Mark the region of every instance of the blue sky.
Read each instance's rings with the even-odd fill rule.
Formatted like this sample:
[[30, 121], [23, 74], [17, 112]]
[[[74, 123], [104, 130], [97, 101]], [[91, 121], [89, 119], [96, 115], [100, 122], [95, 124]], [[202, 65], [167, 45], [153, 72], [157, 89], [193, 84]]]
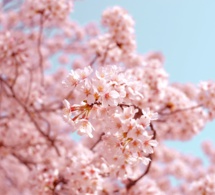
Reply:
[[[74, 20], [75, 20], [82, 24], [85, 24], [90, 21], [100, 21], [100, 17], [104, 9], [115, 5], [119, 5], [123, 7], [131, 14], [135, 21], [136, 36], [139, 53], [145, 53], [149, 51], [161, 51], [165, 56], [165, 67], [170, 76], [170, 81], [175, 82], [188, 82], [197, 83], [203, 80], [215, 80], [215, 0], [141, 0], [137, 1], [125, 0], [80, 0], [75, 3], [74, 12], [72, 16]], [[206, 129], [189, 142], [179, 143], [180, 142], [168, 143], [173, 147], [177, 148], [182, 151], [203, 157], [200, 147], [201, 141], [207, 139], [212, 140], [215, 144], [215, 123], [207, 125]]]

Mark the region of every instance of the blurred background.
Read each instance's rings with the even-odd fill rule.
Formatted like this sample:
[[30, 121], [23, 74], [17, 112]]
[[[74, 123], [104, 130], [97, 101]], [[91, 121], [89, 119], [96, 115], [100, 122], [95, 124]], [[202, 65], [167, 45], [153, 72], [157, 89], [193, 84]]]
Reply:
[[[165, 68], [169, 75], [171, 82], [184, 82], [198, 83], [204, 80], [215, 80], [215, 0], [143, 0], [139, 1], [123, 0], [80, 0], [75, 2], [74, 12], [73, 12], [72, 16], [74, 20], [81, 24], [85, 24], [91, 21], [100, 22], [102, 12], [106, 8], [118, 5], [126, 9], [132, 16], [135, 21], [135, 27], [138, 50], [139, 53], [143, 54], [152, 51], [159, 51], [163, 53], [165, 57]], [[201, 142], [204, 140], [210, 140], [215, 143], [215, 122], [214, 122], [207, 125], [205, 129], [193, 139], [187, 142], [175, 142], [168, 141], [167, 144], [171, 147], [176, 148], [180, 151], [204, 158], [204, 156], [201, 150]], [[208, 163], [206, 159], [204, 163]]]

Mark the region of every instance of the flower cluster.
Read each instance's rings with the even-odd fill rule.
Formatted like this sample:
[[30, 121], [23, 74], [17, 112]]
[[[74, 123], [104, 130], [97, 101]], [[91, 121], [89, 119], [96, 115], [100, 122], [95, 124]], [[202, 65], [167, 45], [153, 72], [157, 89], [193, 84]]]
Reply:
[[[160, 115], [160, 120], [161, 120], [158, 125], [161, 131], [158, 132], [159, 135], [168, 139], [178, 139], [185, 140], [189, 139], [194, 135], [198, 133], [204, 126], [204, 125], [207, 120], [207, 114], [203, 108], [196, 102], [191, 99], [189, 99], [187, 95], [181, 91], [176, 88], [169, 86], [164, 90], [165, 92], [165, 97], [162, 101], [163, 108], [161, 108], [159, 113]], [[189, 131], [187, 131], [187, 128], [189, 128]]]
[[132, 53], [134, 50], [136, 46], [136, 42], [134, 40], [134, 22], [130, 15], [123, 9], [119, 7], [116, 6], [116, 7], [111, 8], [104, 11], [102, 17], [102, 24], [109, 29], [109, 33], [110, 33], [112, 39], [122, 51], [123, 55], [124, 54]]
[[[72, 70], [68, 77], [64, 82], [68, 87], [75, 88], [76, 99], [75, 101], [81, 102], [81, 104], [77, 105], [70, 106], [69, 102], [65, 100], [65, 104], [66, 108], [65, 111], [65, 115], [68, 121], [78, 122], [83, 119], [95, 118], [95, 115], [99, 116], [102, 109], [109, 109], [109, 107], [123, 107], [123, 103], [131, 103], [133, 99], [133, 101], [138, 100], [143, 98], [139, 92], [139, 95], [136, 89], [141, 88], [137, 81], [136, 84], [137, 84], [134, 88], [134, 81], [125, 78], [125, 74], [122, 73], [118, 67], [114, 66], [110, 66], [102, 68], [93, 72], [92, 68], [88, 66], [82, 70], [78, 69], [74, 71]], [[94, 115], [89, 113], [94, 112]]]
[[132, 53], [134, 53], [136, 47], [136, 43], [134, 37], [134, 23], [133, 19], [129, 16], [125, 10], [121, 8], [116, 6], [116, 7], [111, 8], [104, 11], [102, 18], [102, 24], [109, 29], [108, 33], [101, 35], [96, 38], [91, 40], [90, 42], [90, 46], [94, 52], [98, 55], [102, 63], [106, 61], [113, 63], [113, 62], [126, 61], [126, 60], [131, 58], [131, 55], [134, 59], [136, 57], [132, 56]]
[[[57, 23], [62, 22], [66, 20], [71, 10], [72, 6], [72, 0], [40, 0], [42, 1], [27, 0], [23, 6], [22, 14], [25, 19], [32, 20], [39, 19], [41, 22], [41, 18], [43, 18], [42, 21], [43, 22], [46, 20], [52, 23]], [[27, 13], [27, 14], [25, 13], [26, 11]]]
[[212, 120], [215, 118], [215, 82], [211, 81], [207, 81], [209, 82], [201, 82], [199, 87], [200, 87], [199, 97], [199, 101], [204, 107], [208, 109], [209, 115], [209, 119]]
[[[135, 106], [135, 103], [144, 97], [137, 90], [142, 88], [138, 83], [138, 81], [132, 80], [132, 75], [129, 76], [130, 71], [127, 72], [115, 66], [108, 66], [94, 72], [91, 67], [87, 67], [81, 71], [80, 69], [71, 72], [64, 83], [68, 87], [72, 88], [77, 97], [76, 101], [82, 102], [79, 104], [75, 104], [71, 106], [67, 100], [64, 100], [65, 107], [64, 112], [64, 117], [74, 128], [80, 134], [86, 134], [90, 137], [93, 137], [94, 131], [105, 134], [102, 137], [102, 141], [103, 147], [97, 148], [103, 157], [103, 152], [98, 148], [106, 148], [106, 154], [104, 157], [107, 163], [116, 175], [121, 177], [126, 176], [127, 171], [126, 166], [134, 165], [138, 166], [141, 162], [147, 166], [150, 160], [147, 156], [153, 152], [153, 147], [157, 146], [157, 142], [154, 140], [153, 129], [150, 130], [150, 125], [151, 121], [157, 119], [157, 115], [154, 113], [146, 109], [145, 111]], [[104, 121], [109, 121], [109, 123], [104, 123]]]
[[23, 64], [27, 60], [28, 56], [28, 54], [26, 42], [23, 34], [20, 34], [20, 32], [5, 31], [0, 33], [0, 65], [3, 65], [4, 63], [4, 66], [9, 65], [17, 65], [19, 66]]
[[190, 193], [191, 195], [200, 194], [204, 194], [211, 195], [215, 194], [215, 174], [211, 174], [209, 175], [204, 176], [206, 177], [201, 178], [197, 181], [192, 182], [189, 189], [190, 189]]
[[[145, 195], [182, 194], [187, 195], [200, 194], [214, 194], [215, 152], [214, 146], [208, 141], [203, 143], [203, 149], [210, 162], [206, 168], [201, 159], [190, 155], [186, 155], [166, 146], [167, 139], [184, 141], [190, 139], [215, 117], [215, 109], [214, 96], [215, 86], [213, 81], [204, 82], [197, 86], [189, 84], [170, 83], [163, 65], [164, 57], [158, 52], [153, 52], [142, 56], [135, 51], [136, 43], [134, 36], [134, 21], [124, 9], [116, 6], [103, 12], [101, 24], [108, 29], [106, 33], [102, 34], [97, 25], [90, 23], [83, 27], [69, 17], [73, 0], [29, 0], [21, 1], [4, 0], [0, 5], [2, 10], [0, 17], [1, 28], [0, 39], [0, 194], [5, 195], [108, 195]], [[82, 136], [80, 141], [74, 140], [71, 133], [75, 131]], [[71, 63], [72, 69], [68, 75], [68, 68]], [[64, 87], [61, 83], [64, 78]]]

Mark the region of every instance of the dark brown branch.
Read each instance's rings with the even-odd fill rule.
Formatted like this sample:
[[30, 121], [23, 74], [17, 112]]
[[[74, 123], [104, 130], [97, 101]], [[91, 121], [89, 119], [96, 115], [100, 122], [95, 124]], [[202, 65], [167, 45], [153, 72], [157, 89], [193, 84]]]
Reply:
[[54, 180], [53, 184], [53, 188], [52, 189], [53, 195], [58, 195], [58, 193], [56, 191], [57, 186], [60, 184], [67, 184], [68, 182], [67, 178], [66, 180], [62, 175], [58, 175], [60, 176], [55, 180]]
[[126, 186], [127, 191], [129, 191], [131, 188], [133, 186], [140, 180], [149, 172], [152, 162], [152, 155], [151, 153], [148, 157], [150, 158], [150, 161], [146, 169], [138, 178], [134, 180], [130, 180], [130, 181]]
[[12, 152], [11, 155], [17, 159], [20, 163], [24, 165], [30, 170], [32, 169], [30, 165], [34, 165], [37, 164], [32, 161], [26, 159], [19, 155], [14, 152]]
[[106, 134], [104, 133], [102, 133], [99, 137], [99, 138], [90, 148], [90, 150], [93, 150], [96, 146], [102, 139], [102, 136]]
[[153, 132], [153, 136], [152, 139], [156, 139], [157, 134], [156, 133], [156, 132], [152, 123], [150, 123], [150, 127], [152, 132]]

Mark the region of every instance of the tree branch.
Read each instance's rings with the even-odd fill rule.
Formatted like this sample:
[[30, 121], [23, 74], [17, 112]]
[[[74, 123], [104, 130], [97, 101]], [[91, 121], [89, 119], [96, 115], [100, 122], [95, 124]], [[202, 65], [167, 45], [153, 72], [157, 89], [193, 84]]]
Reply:
[[[147, 175], [150, 169], [152, 162], [152, 158], [153, 154], [149, 154], [148, 157], [149, 159], [150, 157], [150, 161], [146, 169], [137, 179], [133, 180], [129, 179], [129, 182], [126, 186], [127, 191], [128, 191], [140, 180], [146, 175]], [[152, 123], [150, 123], [150, 127], [152, 132], [153, 132], [153, 136], [152, 139], [156, 139], [156, 132], [154, 128]]]
[[[12, 94], [12, 96], [17, 103], [22, 107], [30, 119], [31, 121], [42, 136], [55, 148], [56, 153], [60, 156], [60, 153], [54, 142], [54, 139], [52, 138], [41, 129], [39, 125], [35, 119], [35, 115], [34, 117], [31, 112], [28, 109], [24, 103], [22, 103], [22, 102], [16, 95], [12, 87], [4, 80], [0, 77], [0, 79], [10, 90]], [[48, 127], [49, 129], [49, 126]]]
[[200, 105], [197, 105], [190, 107], [179, 109], [177, 109], [173, 111], [167, 113], [165, 112], [158, 112], [159, 115], [168, 116], [169, 115], [176, 114], [177, 113], [186, 111], [196, 109], [202, 107], [202, 104], [198, 104]]
[[42, 11], [40, 18], [39, 33], [38, 41], [37, 46], [37, 50], [39, 58], [39, 65], [41, 76], [41, 84], [44, 85], [44, 77], [43, 70], [44, 72], [43, 67], [43, 58], [41, 50], [42, 37], [43, 31], [44, 15]]

